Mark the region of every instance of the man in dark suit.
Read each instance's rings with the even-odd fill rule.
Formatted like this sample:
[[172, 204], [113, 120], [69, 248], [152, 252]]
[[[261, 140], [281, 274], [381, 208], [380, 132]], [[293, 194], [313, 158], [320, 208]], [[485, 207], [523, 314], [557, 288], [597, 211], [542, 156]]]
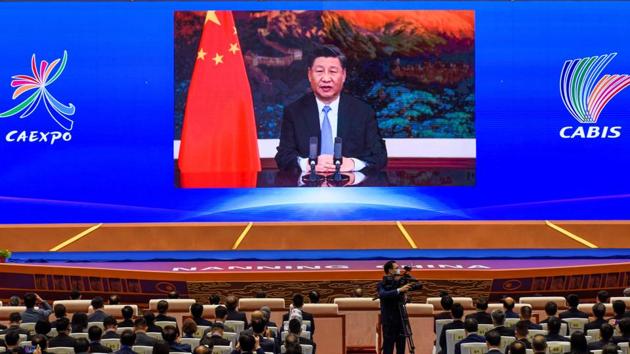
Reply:
[[90, 342], [89, 344], [90, 348], [90, 352], [95, 353], [108, 353], [112, 352], [112, 349], [108, 347], [102, 345], [100, 342], [102, 335], [102, 329], [97, 326], [93, 326], [88, 329], [88, 335]]
[[136, 336], [135, 340], [134, 345], [145, 346], [154, 346], [158, 340], [146, 334], [148, 327], [145, 319], [141, 317], [134, 321], [134, 331]]
[[118, 354], [138, 354], [132, 350], [132, 346], [134, 345], [135, 339], [135, 333], [134, 333], [130, 330], [126, 330], [121, 334], [120, 341], [121, 345], [119, 350], [113, 353]]
[[477, 320], [478, 324], [493, 324], [492, 319], [489, 313], [486, 312], [488, 305], [487, 299], [484, 297], [480, 297], [476, 302], [476, 312], [468, 315], [464, 318], [473, 318]]
[[451, 309], [454, 302], [452, 297], [448, 294], [444, 294], [441, 298], [440, 302], [441, 306], [444, 311], [439, 313], [435, 315], [435, 319], [437, 320], [444, 319], [450, 319], [452, 318], [451, 313]]
[[464, 326], [466, 337], [461, 340], [455, 344], [455, 354], [461, 354], [461, 345], [465, 343], [484, 343], [486, 342], [485, 338], [477, 334], [478, 328], [478, 323], [476, 319], [472, 318], [469, 318], [464, 321]]
[[189, 344], [185, 344], [179, 343], [179, 332], [177, 328], [173, 326], [168, 325], [163, 328], [162, 336], [164, 340], [168, 343], [170, 348], [170, 352], [184, 352], [191, 353], [192, 349]]
[[155, 324], [155, 315], [149, 310], [145, 310], [143, 313], [143, 317], [147, 325], [147, 332], [162, 332], [162, 328], [156, 325]]
[[404, 294], [412, 287], [408, 284], [398, 288], [390, 282], [389, 279], [399, 279], [401, 274], [400, 266], [395, 261], [391, 260], [384, 264], [384, 271], [388, 280], [383, 279], [377, 286], [380, 303], [382, 332], [383, 334], [383, 342], [382, 346], [384, 354], [393, 354], [395, 345], [397, 354], [405, 354], [406, 339], [403, 334], [403, 325], [401, 316], [399, 303], [404, 300]]
[[487, 354], [503, 354], [503, 352], [500, 347], [501, 341], [501, 335], [495, 330], [489, 330], [485, 335], [486, 344], [488, 349], [488, 350]]
[[366, 167], [381, 169], [387, 164], [387, 154], [385, 144], [379, 133], [374, 111], [369, 105], [349, 95], [341, 93], [346, 76], [346, 57], [336, 46], [326, 45], [314, 51], [309, 63], [308, 77], [313, 93], [309, 93], [285, 107], [282, 121], [280, 141], [275, 158], [278, 167], [285, 170], [298, 168], [304, 171], [308, 170], [309, 141], [310, 137], [317, 137], [319, 142], [319, 153], [316, 170], [323, 172], [334, 172], [333, 154], [334, 138], [340, 136], [343, 140], [342, 153], [343, 157], [341, 171], [358, 171]]
[[168, 308], [169, 308], [168, 302], [165, 300], [160, 300], [157, 305], [158, 314], [155, 318], [156, 323], [157, 322], [166, 321], [172, 322], [176, 322], [176, 318], [167, 315]]
[[588, 350], [596, 350], [603, 349], [607, 344], [612, 343], [612, 339], [614, 332], [614, 328], [610, 324], [606, 323], [601, 326], [600, 331], [600, 340], [595, 342], [588, 343]]
[[561, 327], [561, 322], [559, 318], [555, 317], [550, 317], [547, 325], [548, 333], [546, 337], [545, 335], [545, 338], [547, 342], [556, 341], [569, 341], [569, 339], [559, 334]]
[[193, 319], [198, 326], [209, 326], [213, 323], [203, 318], [203, 305], [199, 303], [195, 303], [191, 305], [190, 310], [191, 314], [193, 317]]
[[69, 336], [70, 330], [70, 321], [66, 318], [62, 318], [57, 321], [56, 330], [57, 328], [58, 335], [52, 339], [50, 341], [48, 345], [50, 348], [57, 347], [70, 347], [74, 348], [76, 342], [75, 338]]
[[630, 342], [630, 318], [623, 318], [618, 322], [618, 326], [621, 333], [621, 335], [619, 336], [614, 336], [612, 340], [614, 342], [613, 343], [617, 344], [623, 342]]
[[560, 319], [571, 318], [588, 318], [589, 316], [588, 314], [582, 311], [578, 310], [578, 306], [580, 302], [579, 298], [577, 294], [569, 294], [566, 299], [569, 309], [566, 311], [560, 313], [559, 316]]
[[227, 309], [227, 315], [226, 320], [235, 321], [243, 321], [245, 324], [245, 328], [249, 327], [248, 321], [245, 313], [239, 312], [237, 308], [238, 304], [238, 299], [234, 296], [231, 295], [226, 298], [226, 302], [225, 306]]
[[464, 312], [463, 306], [459, 302], [452, 305], [451, 311], [453, 322], [447, 324], [443, 326], [441, 334], [439, 336], [439, 341], [441, 349], [441, 354], [454, 354], [452, 353], [448, 353], [447, 350], [446, 331], [453, 329], [464, 329], [464, 323], [462, 320]]
[[[311, 332], [313, 336], [315, 332], [315, 323], [313, 315], [309, 313], [302, 310], [304, 303], [304, 297], [300, 294], [294, 294], [292, 300], [292, 308], [297, 309], [301, 311], [302, 321], [310, 321], [310, 326], [311, 327], [307, 326], [307, 330]], [[290, 320], [289, 312], [283, 315], [283, 323]]]
[[212, 325], [204, 335], [200, 342], [201, 345], [207, 345], [211, 347], [216, 346], [231, 346], [231, 341], [227, 339], [223, 338], [224, 329], [224, 325], [218, 322], [214, 322]]
[[[532, 342], [532, 348], [535, 354], [545, 354], [547, 350], [547, 341], [545, 337], [545, 336], [539, 334], [534, 336]], [[559, 319], [556, 317], [551, 317], [554, 319]], [[559, 320], [558, 323], [560, 323]]]
[[501, 336], [514, 336], [514, 330], [510, 328], [508, 328], [504, 326], [505, 320], [505, 313], [501, 310], [496, 310], [491, 313], [491, 318], [492, 316], [494, 327], [495, 325], [494, 330], [498, 331]]
[[[516, 340], [521, 342], [525, 344], [526, 349], [530, 349], [532, 348], [531, 343], [528, 339], [529, 330], [528, 325], [528, 323], [524, 321], [520, 321], [516, 323], [515, 328], [515, 335]], [[507, 346], [505, 353], [506, 354], [511, 354], [510, 351], [510, 346]]]
[[532, 314], [532, 308], [529, 306], [522, 306], [520, 310], [520, 315], [521, 321], [526, 323], [528, 329], [541, 330], [543, 329], [541, 325], [533, 323], [531, 320]]
[[509, 297], [505, 297], [502, 301], [504, 309], [505, 318], [519, 318], [520, 316], [515, 312], [513, 310], [515, 306], [515, 302], [513, 298]]
[[104, 301], [102, 297], [98, 296], [94, 298], [93, 298], [91, 302], [91, 306], [93, 307], [94, 312], [88, 316], [88, 322], [102, 322], [108, 315], [104, 310]]
[[132, 307], [130, 306], [124, 306], [121, 310], [122, 318], [123, 316], [123, 321], [119, 322], [117, 325], [122, 328], [130, 328], [134, 327], [134, 323], [133, 318], [134, 312]]
[[[316, 352], [316, 344], [310, 339], [301, 336], [302, 330], [301, 324], [300, 324], [299, 320], [295, 319], [293, 319], [289, 321], [289, 334], [293, 334], [297, 336], [298, 338], [299, 344], [312, 345], [313, 347], [313, 354], [317, 353]], [[268, 352], [268, 349], [264, 351]]]
[[116, 339], [120, 338], [120, 335], [118, 335], [117, 330], [117, 324], [116, 319], [112, 316], [107, 316], [103, 321], [103, 323], [105, 331], [102, 337], [102, 339]]
[[595, 317], [595, 319], [585, 325], [584, 330], [585, 334], [589, 330], [596, 329], [600, 329], [603, 324], [608, 323], [604, 318], [605, 317], [606, 309], [605, 304], [600, 302], [593, 305], [592, 312]]
[[89, 341], [85, 338], [78, 338], [74, 347], [75, 354], [86, 354], [90, 352], [90, 345]]
[[20, 327], [21, 321], [21, 316], [19, 312], [13, 312], [9, 314], [9, 326], [4, 330], [0, 331], [0, 334], [5, 334], [10, 330], [14, 330], [18, 332], [18, 334], [24, 334], [28, 337], [30, 336], [30, 332], [29, 331], [25, 329]]

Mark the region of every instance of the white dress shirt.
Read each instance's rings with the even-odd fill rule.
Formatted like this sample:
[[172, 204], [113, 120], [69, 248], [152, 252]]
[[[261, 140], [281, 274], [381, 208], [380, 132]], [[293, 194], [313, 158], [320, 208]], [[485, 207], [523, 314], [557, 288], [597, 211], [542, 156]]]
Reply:
[[[334, 145], [334, 139], [337, 135], [338, 119], [338, 112], [340, 96], [338, 96], [335, 100], [328, 105], [331, 109], [328, 113], [328, 118], [332, 129], [333, 143]], [[319, 115], [320, 132], [324, 118], [324, 114], [323, 109], [327, 104], [323, 103], [316, 97], [317, 106], [318, 108]], [[359, 171], [366, 167], [366, 163], [363, 161], [356, 158], [351, 158], [354, 162], [354, 169], [351, 171]], [[298, 163], [302, 171], [309, 171], [308, 158], [303, 158], [298, 156]], [[321, 136], [317, 138], [321, 140]], [[321, 141], [320, 144], [321, 147]]]

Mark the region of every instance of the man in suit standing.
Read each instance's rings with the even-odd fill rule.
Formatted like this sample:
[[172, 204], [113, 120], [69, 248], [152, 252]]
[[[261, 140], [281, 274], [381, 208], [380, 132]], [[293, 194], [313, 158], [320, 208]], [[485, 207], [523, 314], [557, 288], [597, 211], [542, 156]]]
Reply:
[[477, 334], [478, 328], [478, 323], [476, 319], [472, 318], [469, 318], [464, 321], [464, 326], [466, 337], [461, 340], [455, 344], [455, 354], [461, 354], [461, 345], [465, 343], [484, 343], [486, 342], [485, 338]]
[[309, 137], [317, 137], [319, 141], [319, 153], [316, 169], [321, 172], [334, 172], [333, 153], [335, 136], [343, 138], [341, 171], [359, 171], [366, 167], [377, 169], [383, 169], [387, 162], [387, 154], [385, 144], [379, 133], [374, 111], [369, 105], [349, 95], [341, 93], [346, 77], [346, 56], [336, 47], [329, 44], [315, 50], [310, 60], [308, 70], [308, 78], [313, 92], [305, 95], [285, 107], [282, 122], [280, 140], [275, 159], [279, 168], [285, 170], [297, 168], [308, 171]]
[[[397, 354], [405, 354], [406, 339], [403, 332], [403, 326], [400, 308], [400, 302], [404, 301], [404, 294], [410, 289], [411, 285], [409, 284], [397, 288], [389, 282], [389, 280], [384, 279], [377, 285], [381, 311], [381, 321], [383, 337], [383, 344], [382, 346], [384, 354], [393, 354], [395, 345]], [[391, 260], [384, 264], [384, 269], [387, 279], [399, 279], [401, 275], [400, 267], [395, 261]]]

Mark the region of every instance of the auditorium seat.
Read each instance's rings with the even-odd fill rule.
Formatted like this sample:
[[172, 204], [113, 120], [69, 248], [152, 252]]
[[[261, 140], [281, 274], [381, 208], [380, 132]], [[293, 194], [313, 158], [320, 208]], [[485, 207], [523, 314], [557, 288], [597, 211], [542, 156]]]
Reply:
[[484, 336], [488, 331], [492, 330], [495, 326], [492, 324], [478, 324], [478, 334], [482, 336]]
[[232, 333], [234, 332], [223, 332], [223, 333], [222, 337], [225, 339], [230, 340], [232, 344], [232, 346], [235, 346], [238, 340], [238, 336], [240, 332]]
[[516, 341], [516, 338], [513, 336], [501, 336], [501, 342], [500, 347], [503, 350], [509, 345], [515, 341]]
[[[126, 306], [130, 306], [133, 310], [133, 316], [138, 317], [139, 313], [138, 305], [134, 304], [124, 305], [104, 305], [103, 310], [106, 313], [118, 319], [123, 317], [121, 312], [122, 308]], [[93, 307], [89, 306], [88, 310], [88, 314], [90, 314], [94, 312]]]
[[530, 342], [532, 341], [534, 336], [539, 334], [542, 335], [546, 336], [548, 333], [548, 331], [543, 329], [544, 330], [529, 329], [528, 331], [527, 338]]
[[504, 324], [505, 327], [510, 328], [514, 328], [517, 322], [521, 320], [518, 318], [506, 318]]
[[104, 346], [109, 348], [113, 350], [114, 352], [119, 350], [121, 345], [120, 343], [120, 339], [116, 338], [113, 338], [109, 339], [101, 339], [100, 343]]
[[555, 302], [559, 309], [566, 308], [566, 298], [559, 296], [534, 296], [532, 297], [519, 297], [519, 304], [529, 304], [533, 310], [544, 310], [545, 306], [548, 302]]
[[230, 327], [233, 329], [234, 329], [235, 333], [241, 333], [245, 328], [245, 322], [243, 321], [229, 320], [227, 320], [224, 322], [225, 326]]
[[563, 354], [569, 352], [570, 352], [571, 346], [570, 342], [556, 341], [550, 341], [546, 343], [548, 347], [547, 352], [550, 354]]
[[611, 304], [615, 301], [618, 300], [625, 301], [623, 302], [627, 305], [625, 306], [630, 308], [630, 297], [611, 297], [609, 301]]
[[25, 311], [27, 307], [23, 306], [0, 306], [0, 321], [6, 321], [8, 320], [11, 313], [16, 312], [21, 313]]
[[344, 346], [344, 342], [346, 326], [346, 316], [339, 313], [339, 309], [337, 304], [304, 304], [303, 310], [313, 315], [313, 317], [317, 324], [317, 331], [313, 336], [313, 340], [317, 345], [321, 353], [345, 353], [346, 349]]
[[25, 330], [29, 331], [30, 335], [35, 334], [35, 327], [36, 323], [34, 322], [30, 322], [32, 323], [20, 323], [19, 327]]
[[104, 330], [104, 326], [103, 322], [90, 322], [89, 321], [87, 329], [88, 328], [89, 329], [91, 327], [95, 326], [100, 328]]
[[[438, 320], [435, 320], [435, 335], [437, 339], [439, 339], [440, 335], [441, 335], [442, 329], [446, 324], [453, 322], [453, 320], [451, 319], [442, 319]], [[436, 352], [439, 353], [442, 349], [438, 340], [436, 340], [435, 343], [436, 348]]]
[[380, 301], [369, 298], [363, 298], [343, 297], [334, 299], [334, 303], [338, 305], [339, 313], [346, 315], [345, 325], [346, 343], [347, 348], [373, 348], [377, 346], [376, 335], [380, 310]]
[[153, 311], [153, 312], [157, 311], [157, 306], [158, 302], [163, 300], [168, 302], [169, 307], [168, 308], [168, 312], [182, 312], [189, 313], [190, 306], [196, 302], [195, 299], [151, 299], [149, 302], [149, 310]]
[[117, 327], [116, 332], [116, 333], [120, 335], [121, 334], [126, 330], [132, 331], [133, 333], [134, 329], [133, 327]]
[[169, 326], [177, 327], [177, 322], [171, 321], [155, 321], [155, 325], [162, 328], [166, 328], [164, 327]]
[[200, 342], [200, 338], [191, 338], [181, 337], [180, 339], [180, 343], [190, 345], [193, 349], [197, 346], [198, 346]]
[[152, 354], [153, 350], [153, 347], [151, 346], [142, 346], [134, 345], [133, 347], [132, 345], [132, 350], [138, 354]]
[[461, 354], [483, 354], [487, 352], [488, 351], [486, 343], [463, 343], [461, 346]]
[[146, 334], [150, 337], [154, 338], [158, 340], [163, 340], [162, 333], [160, 332], [147, 332]]
[[446, 331], [446, 337], [447, 353], [449, 354], [454, 353], [454, 348], [456, 343], [460, 341], [464, 338], [466, 337], [464, 329], [451, 329]]
[[[568, 332], [568, 324], [566, 323], [561, 323], [561, 326], [559, 334], [562, 335], [566, 335]], [[547, 323], [541, 323], [540, 325], [542, 326], [543, 330], [547, 330]]]
[[238, 303], [238, 307], [239, 311], [247, 313], [248, 319], [252, 318], [251, 317], [251, 313], [258, 310], [264, 306], [268, 306], [271, 311], [271, 316], [270, 320], [278, 324], [282, 323], [282, 317], [286, 311], [286, 306], [284, 298], [241, 298]]
[[204, 333], [206, 329], [210, 328], [210, 326], [197, 326], [197, 330], [194, 335], [195, 338], [202, 338]]
[[[578, 310], [582, 311], [588, 314], [589, 314], [589, 316], [593, 317], [592, 308], [595, 303], [582, 303], [578, 305]], [[612, 308], [612, 303], [605, 303], [606, 311], [606, 316], [610, 316], [614, 315], [613, 306]]]
[[203, 309], [202, 316], [204, 319], [208, 319], [210, 320], [215, 318], [215, 310], [218, 305], [203, 305]]
[[[474, 309], [474, 303], [472, 297], [453, 297], [454, 304], [455, 303], [459, 303], [463, 306], [465, 310], [469, 310]], [[442, 309], [440, 302], [441, 302], [441, 297], [428, 297], [425, 304], [429, 304], [433, 305], [434, 309], [438, 311], [437, 309]]]
[[[496, 310], [500, 310], [504, 311], [503, 304], [499, 303], [490, 303], [489, 302], [487, 311], [490, 313]], [[522, 303], [516, 303], [514, 307], [514, 312], [519, 313], [522, 306], [528, 306], [533, 308], [530, 304], [526, 303], [520, 304]]]
[[73, 354], [75, 353], [73, 347], [55, 347], [51, 348], [47, 348], [46, 351], [47, 353], [60, 354]]
[[57, 300], [53, 301], [52, 305], [53, 309], [55, 305], [60, 304], [64, 305], [67, 313], [83, 312], [87, 313], [90, 306], [92, 300]]
[[70, 336], [76, 339], [83, 338], [88, 339], [89, 341], [88, 333], [82, 332], [72, 332], [74, 333], [70, 333]]
[[213, 349], [212, 354], [230, 354], [232, 351], [233, 350], [231, 346], [214, 346]]
[[587, 329], [586, 335], [592, 337], [592, 341], [598, 341], [601, 339], [600, 334], [600, 330], [598, 329], [589, 329], [588, 331]]
[[577, 331], [582, 331], [583, 333], [585, 324], [589, 322], [589, 319], [585, 318], [564, 318], [563, 320], [567, 322], [568, 324], [568, 328], [569, 330], [568, 335], [570, 335]]
[[19, 345], [20, 347], [24, 349], [24, 348], [28, 348], [32, 346], [32, 341], [21, 341]]

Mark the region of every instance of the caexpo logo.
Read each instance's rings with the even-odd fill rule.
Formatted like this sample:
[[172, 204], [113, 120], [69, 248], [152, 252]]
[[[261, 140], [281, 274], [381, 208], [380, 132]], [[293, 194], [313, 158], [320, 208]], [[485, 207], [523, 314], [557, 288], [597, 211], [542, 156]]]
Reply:
[[23, 94], [33, 91], [27, 98], [12, 108], [0, 114], [0, 118], [5, 118], [17, 116], [21, 119], [27, 118], [34, 113], [41, 104], [62, 130], [58, 131], [21, 131], [15, 130], [8, 132], [5, 136], [5, 141], [13, 143], [44, 143], [53, 144], [59, 141], [69, 141], [73, 138], [70, 133], [75, 122], [68, 117], [75, 115], [75, 106], [71, 103], [65, 105], [60, 102], [50, 93], [49, 88], [61, 75], [66, 67], [67, 59], [67, 51], [64, 51], [63, 56], [49, 63], [43, 59], [38, 67], [35, 54], [32, 55], [31, 64], [32, 76], [26, 75], [13, 75], [10, 86], [16, 88], [11, 99], [15, 100]]
[[[595, 124], [604, 108], [617, 94], [630, 85], [630, 76], [623, 74], [607, 74], [599, 78], [601, 73], [618, 53], [612, 53], [599, 56], [578, 59], [568, 60], [563, 65], [560, 78], [560, 94], [567, 111], [581, 124]], [[604, 138], [615, 139], [621, 136], [621, 126], [610, 126], [580, 125], [576, 127], [568, 126], [561, 128], [559, 133], [561, 137], [566, 139], [583, 138]]]

